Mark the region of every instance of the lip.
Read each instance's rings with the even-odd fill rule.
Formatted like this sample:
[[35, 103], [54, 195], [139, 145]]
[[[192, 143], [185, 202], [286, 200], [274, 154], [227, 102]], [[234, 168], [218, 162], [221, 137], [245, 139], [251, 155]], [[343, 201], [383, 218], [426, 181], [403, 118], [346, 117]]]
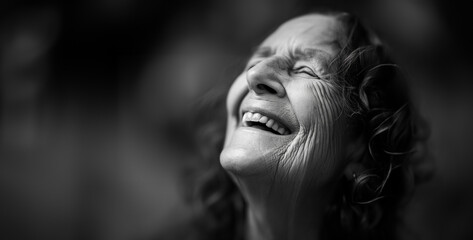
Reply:
[[246, 103], [243, 101], [240, 107], [239, 116], [239, 122], [241, 125], [241, 120], [244, 113], [249, 112], [255, 113], [259, 113], [272, 119], [282, 124], [285, 128], [289, 130], [290, 133], [287, 135], [292, 135], [298, 131], [298, 124], [293, 114], [287, 113], [289, 111], [284, 111], [282, 107], [272, 106], [274, 103], [270, 102], [268, 105], [268, 103], [256, 101], [251, 103]]

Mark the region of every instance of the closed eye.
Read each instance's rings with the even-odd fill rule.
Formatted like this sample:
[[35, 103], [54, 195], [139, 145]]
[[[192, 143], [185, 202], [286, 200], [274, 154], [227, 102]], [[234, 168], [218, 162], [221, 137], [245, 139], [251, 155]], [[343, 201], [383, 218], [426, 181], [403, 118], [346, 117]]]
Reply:
[[293, 68], [293, 73], [296, 74], [305, 75], [306, 77], [317, 78], [315, 79], [320, 79], [320, 77], [309, 67], [305, 66], [301, 66], [294, 69]]

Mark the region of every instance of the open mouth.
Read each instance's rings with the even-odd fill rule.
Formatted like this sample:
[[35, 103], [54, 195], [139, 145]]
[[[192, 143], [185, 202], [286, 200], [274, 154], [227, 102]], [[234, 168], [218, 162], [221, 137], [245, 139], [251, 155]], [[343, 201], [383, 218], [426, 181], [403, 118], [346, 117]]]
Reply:
[[290, 134], [290, 130], [281, 123], [271, 118], [260, 113], [249, 112], [245, 112], [242, 118], [242, 122], [243, 126], [256, 128], [261, 130], [270, 132], [274, 134], [281, 135], [286, 135]]

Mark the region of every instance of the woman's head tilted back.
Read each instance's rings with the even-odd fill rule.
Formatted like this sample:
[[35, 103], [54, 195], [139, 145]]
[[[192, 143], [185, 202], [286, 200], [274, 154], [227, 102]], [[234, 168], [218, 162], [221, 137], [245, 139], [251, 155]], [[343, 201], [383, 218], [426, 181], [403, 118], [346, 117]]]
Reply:
[[330, 64], [335, 58], [346, 41], [343, 24], [332, 16], [314, 14], [293, 19], [285, 23], [262, 43], [248, 62], [246, 69], [235, 81], [227, 97], [228, 122], [225, 145], [221, 157], [221, 162], [224, 168], [237, 177], [253, 176], [275, 178], [286, 176], [289, 184], [309, 183], [303, 177], [318, 185], [324, 185], [323, 181], [328, 180], [339, 170], [342, 160], [341, 151], [345, 121], [341, 108], [342, 96], [331, 74], [335, 71]]
[[[414, 157], [415, 150], [421, 140], [418, 124], [409, 99], [403, 76], [396, 65], [389, 61], [378, 43], [373, 42], [368, 33], [351, 14], [335, 12], [309, 14], [289, 20], [263, 41], [248, 61], [247, 66], [234, 82], [227, 96], [227, 123], [224, 146], [220, 156], [220, 163], [237, 187], [236, 192], [242, 195], [245, 205], [244, 210], [226, 203], [227, 208], [214, 208], [220, 202], [232, 202], [237, 194], [204, 194], [204, 201], [213, 196], [212, 204], [207, 204], [209, 211], [229, 209], [244, 211], [246, 238], [264, 237], [285, 239], [295, 237], [302, 239], [307, 236], [365, 238], [395, 238], [394, 234], [399, 206], [410, 192], [416, 175]], [[215, 191], [229, 191], [216, 188]]]

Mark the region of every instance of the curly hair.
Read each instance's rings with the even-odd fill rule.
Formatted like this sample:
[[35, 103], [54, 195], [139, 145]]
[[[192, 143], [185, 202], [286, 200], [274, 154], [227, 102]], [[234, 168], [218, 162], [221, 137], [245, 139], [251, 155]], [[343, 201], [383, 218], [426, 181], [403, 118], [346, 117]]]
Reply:
[[340, 190], [336, 195], [332, 205], [327, 214], [326, 228], [328, 236], [342, 239], [398, 239], [398, 231], [400, 220], [399, 212], [412, 195], [415, 185], [430, 177], [430, 173], [423, 170], [419, 167], [425, 156], [425, 145], [428, 135], [426, 124], [419, 116], [410, 100], [407, 85], [407, 78], [400, 68], [389, 59], [384, 48], [360, 24], [358, 19], [352, 15], [343, 13], [338, 15], [349, 31], [348, 43], [340, 52], [334, 62], [338, 68], [335, 74], [344, 96], [345, 112], [349, 118], [353, 137], [357, 144], [349, 156], [351, 162], [359, 163], [362, 167], [362, 172], [354, 173], [352, 179], [342, 179]]
[[[337, 17], [344, 25], [347, 32], [347, 42], [332, 63], [336, 68], [333, 77], [344, 97], [344, 114], [348, 117], [351, 131], [350, 136], [356, 144], [350, 151], [349, 161], [361, 165], [362, 171], [353, 173], [352, 177], [342, 179], [332, 202], [325, 215], [324, 238], [347, 239], [398, 239], [401, 210], [412, 194], [415, 185], [428, 177], [429, 173], [423, 171], [418, 167], [424, 158], [425, 142], [427, 138], [426, 124], [418, 115], [410, 99], [405, 74], [389, 59], [383, 46], [363, 27], [354, 15], [339, 12], [318, 13]], [[215, 113], [222, 113], [224, 95], [218, 95], [212, 109], [214, 121], [204, 121], [201, 130], [201, 134], [198, 140], [203, 158], [207, 160], [207, 168], [196, 183], [195, 194], [199, 201], [202, 213], [199, 217], [198, 226], [203, 239], [242, 239], [245, 204], [239, 191], [219, 164], [218, 157], [223, 145], [224, 133], [225, 128], [221, 119], [215, 121]], [[199, 113], [200, 118], [206, 113]]]

